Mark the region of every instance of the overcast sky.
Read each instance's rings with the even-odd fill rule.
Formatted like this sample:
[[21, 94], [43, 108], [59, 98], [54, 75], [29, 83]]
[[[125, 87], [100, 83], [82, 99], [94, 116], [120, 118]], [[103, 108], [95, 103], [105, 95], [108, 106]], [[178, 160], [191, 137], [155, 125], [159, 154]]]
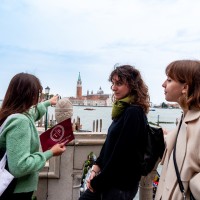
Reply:
[[59, 94], [63, 97], [76, 96], [76, 85], [79, 71], [81, 75], [83, 90], [83, 94], [87, 94], [87, 90], [97, 92], [100, 86], [106, 94], [111, 93], [110, 86], [108, 79], [110, 73], [116, 63], [133, 65], [140, 70], [143, 77], [149, 88], [150, 97], [152, 102], [157, 104], [165, 101], [163, 89], [161, 85], [165, 79], [165, 67], [171, 62], [178, 59], [199, 59], [200, 53], [200, 0], [83, 0], [0, 0], [0, 100], [4, 97], [8, 85], [10, 80], [16, 73], [23, 72], [31, 73], [39, 77], [44, 88], [48, 85], [51, 89], [50, 94]]

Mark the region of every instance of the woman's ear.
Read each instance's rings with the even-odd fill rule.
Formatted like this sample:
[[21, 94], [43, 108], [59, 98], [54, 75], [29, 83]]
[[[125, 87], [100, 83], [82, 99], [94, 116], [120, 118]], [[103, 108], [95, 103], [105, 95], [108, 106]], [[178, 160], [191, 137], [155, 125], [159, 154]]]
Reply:
[[187, 84], [184, 84], [182, 91], [182, 94], [187, 94], [188, 92], [188, 88], [189, 88]]

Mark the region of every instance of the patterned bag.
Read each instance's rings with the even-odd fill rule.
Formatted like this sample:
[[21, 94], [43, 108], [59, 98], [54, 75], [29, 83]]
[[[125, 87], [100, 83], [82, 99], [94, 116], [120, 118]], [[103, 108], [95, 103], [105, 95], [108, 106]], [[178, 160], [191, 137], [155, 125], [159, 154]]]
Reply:
[[1, 196], [12, 181], [14, 178], [14, 176], [8, 172], [5, 168], [6, 164], [6, 156], [7, 158], [6, 152], [0, 162], [0, 196]]
[[[13, 192], [16, 185], [16, 183], [17, 179], [8, 171], [7, 161], [7, 157], [6, 150], [4, 149], [0, 149], [0, 160], [1, 158], [0, 165], [0, 200], [7, 199], [5, 198], [9, 199], [9, 194], [10, 196]], [[19, 114], [15, 113], [17, 114], [13, 114], [8, 117], [7, 118], [1, 126], [0, 129], [0, 136], [1, 134], [3, 129], [6, 123], [12, 118]]]

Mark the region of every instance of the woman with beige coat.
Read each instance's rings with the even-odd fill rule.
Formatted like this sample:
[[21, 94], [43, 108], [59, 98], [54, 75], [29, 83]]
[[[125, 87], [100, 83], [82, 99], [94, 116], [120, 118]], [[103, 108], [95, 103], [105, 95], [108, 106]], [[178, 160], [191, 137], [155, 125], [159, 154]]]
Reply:
[[176, 160], [181, 180], [183, 184], [186, 196], [186, 199], [190, 199], [190, 194], [191, 192], [196, 200], [200, 199], [200, 61], [194, 60], [179, 60], [171, 63], [167, 66], [166, 71], [167, 78], [163, 85], [165, 94], [165, 98], [167, 101], [180, 103], [179, 104], [183, 110], [182, 121], [179, 132], [178, 134], [178, 125], [176, 129], [172, 132], [168, 133], [166, 137], [166, 149], [162, 159], [161, 164], [163, 164], [162, 171], [159, 183], [157, 190], [155, 200], [180, 200], [184, 199], [182, 194], [180, 190], [174, 165], [173, 156], [174, 147], [176, 141]]

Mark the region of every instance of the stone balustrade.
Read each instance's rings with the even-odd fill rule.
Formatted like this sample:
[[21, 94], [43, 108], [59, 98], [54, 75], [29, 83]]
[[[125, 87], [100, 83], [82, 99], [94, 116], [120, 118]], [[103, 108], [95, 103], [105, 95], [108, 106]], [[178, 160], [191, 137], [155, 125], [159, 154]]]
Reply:
[[[54, 157], [48, 162], [44, 168], [40, 173], [39, 183], [37, 192], [34, 194], [37, 196], [37, 200], [42, 200], [46, 199], [47, 194], [48, 196], [48, 200], [78, 200], [80, 193], [80, 186], [81, 182], [82, 172], [83, 165], [87, 157], [90, 152], [94, 152], [97, 157], [104, 142], [106, 137], [106, 133], [92, 132], [76, 132], [75, 135], [75, 140], [69, 143], [66, 150], [62, 155], [58, 157]], [[140, 185], [139, 196], [140, 200], [152, 200], [152, 180], [155, 175], [155, 170], [151, 174], [146, 177], [142, 177]]]

